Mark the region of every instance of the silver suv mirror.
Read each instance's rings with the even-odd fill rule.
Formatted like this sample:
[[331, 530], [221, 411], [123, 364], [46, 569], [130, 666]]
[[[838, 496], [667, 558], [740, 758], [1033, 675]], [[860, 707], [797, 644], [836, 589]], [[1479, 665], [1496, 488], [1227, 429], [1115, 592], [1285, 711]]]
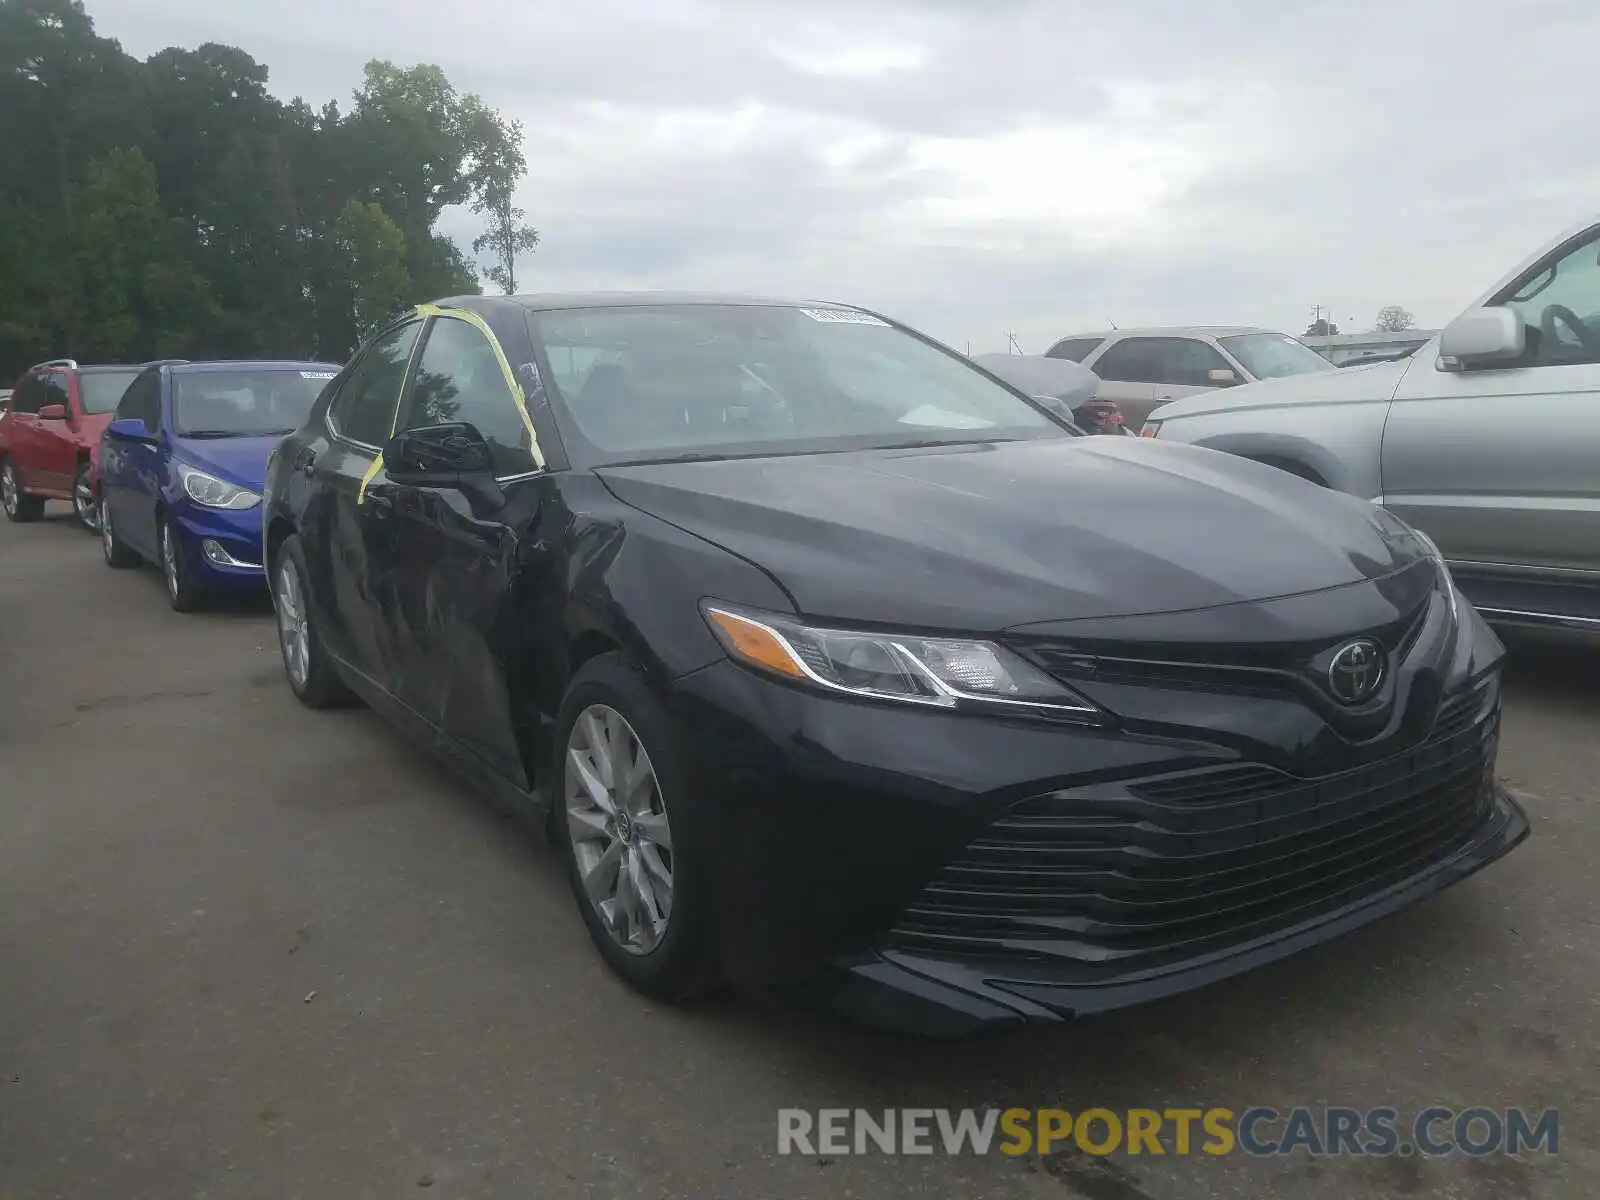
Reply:
[[1497, 365], [1507, 365], [1523, 356], [1526, 349], [1526, 328], [1520, 317], [1510, 309], [1499, 307], [1480, 307], [1469, 310], [1449, 323], [1441, 333], [1438, 354], [1438, 365], [1441, 370], [1458, 371]]

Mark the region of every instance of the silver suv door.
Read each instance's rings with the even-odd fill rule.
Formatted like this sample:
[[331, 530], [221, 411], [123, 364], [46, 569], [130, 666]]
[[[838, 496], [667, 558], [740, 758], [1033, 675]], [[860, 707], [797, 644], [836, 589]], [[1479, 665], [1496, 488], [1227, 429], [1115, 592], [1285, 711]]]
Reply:
[[1209, 341], [1191, 337], [1170, 337], [1155, 340], [1156, 367], [1155, 405], [1215, 389], [1219, 385], [1211, 377], [1212, 371], [1231, 371], [1237, 374], [1238, 368], [1226, 358]]
[[1435, 343], [1418, 350], [1394, 397], [1381, 445], [1381, 477], [1385, 505], [1432, 537], [1461, 573], [1514, 581], [1600, 583], [1600, 233], [1598, 225], [1560, 245], [1486, 302], [1515, 310], [1526, 326], [1529, 351], [1515, 364], [1464, 371], [1438, 370]]
[[1114, 401], [1123, 413], [1128, 426], [1137, 431], [1145, 415], [1155, 407], [1154, 377], [1157, 367], [1150, 345], [1159, 339], [1134, 337], [1113, 340], [1098, 352], [1085, 359], [1084, 364], [1102, 380], [1096, 393], [1099, 398]]

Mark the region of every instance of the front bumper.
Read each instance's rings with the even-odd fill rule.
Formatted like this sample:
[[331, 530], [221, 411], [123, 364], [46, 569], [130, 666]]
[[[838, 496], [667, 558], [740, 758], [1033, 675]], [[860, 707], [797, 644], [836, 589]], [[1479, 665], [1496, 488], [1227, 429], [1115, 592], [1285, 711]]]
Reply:
[[261, 561], [262, 529], [261, 504], [246, 510], [209, 509], [184, 500], [174, 511], [181, 533], [186, 562], [193, 577], [208, 588], [256, 588], [264, 585], [265, 575]]
[[1501, 785], [1494, 784], [1487, 809], [1467, 839], [1406, 878], [1317, 917], [1279, 928], [1233, 946], [1201, 954], [1158, 969], [1135, 970], [1094, 982], [1064, 980], [1057, 968], [1021, 961], [979, 962], [934, 958], [889, 949], [847, 964], [833, 999], [837, 1008], [864, 1023], [932, 1036], [956, 1036], [1033, 1021], [1051, 1021], [1106, 1012], [1193, 990], [1278, 960], [1343, 935], [1399, 911], [1461, 881], [1513, 850], [1531, 831], [1524, 811]]
[[[682, 830], [710, 868], [725, 972], [737, 984], [818, 997], [863, 1021], [932, 1036], [958, 1036], [988, 1027], [1102, 1012], [1202, 986], [1340, 935], [1439, 891], [1507, 853], [1528, 834], [1527, 818], [1492, 777], [1500, 710], [1497, 685], [1450, 698], [1416, 685], [1404, 703], [1421, 714], [1387, 758], [1368, 753], [1348, 770], [1305, 780], [1278, 771], [1276, 790], [1262, 782], [1275, 769], [1241, 762], [1236, 746], [1084, 726], [1029, 723], [844, 701], [767, 681], [725, 660], [677, 680], [670, 693], [703, 783]], [[1153, 801], [1138, 791], [1144, 783], [1216, 778], [1255, 770], [1254, 791]]]

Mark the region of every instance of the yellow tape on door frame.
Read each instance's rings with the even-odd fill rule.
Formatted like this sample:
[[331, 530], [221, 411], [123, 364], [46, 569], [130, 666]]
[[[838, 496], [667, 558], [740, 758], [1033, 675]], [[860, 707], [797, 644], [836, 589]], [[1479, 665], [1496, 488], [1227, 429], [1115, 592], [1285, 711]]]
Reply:
[[[486, 321], [478, 314], [467, 310], [446, 308], [433, 304], [416, 305], [417, 316], [425, 319], [431, 317], [464, 321], [476, 329], [486, 338], [494, 353], [508, 388], [511, 399], [529, 435], [531, 456], [537, 469], [543, 469], [546, 464], [535, 428], [520, 396], [521, 391], [514, 372], [497, 337]], [[368, 486], [384, 466], [381, 449], [362, 479], [357, 498], [358, 507], [364, 501]], [[391, 428], [391, 436], [398, 425], [400, 406], [397, 406], [394, 424]]]

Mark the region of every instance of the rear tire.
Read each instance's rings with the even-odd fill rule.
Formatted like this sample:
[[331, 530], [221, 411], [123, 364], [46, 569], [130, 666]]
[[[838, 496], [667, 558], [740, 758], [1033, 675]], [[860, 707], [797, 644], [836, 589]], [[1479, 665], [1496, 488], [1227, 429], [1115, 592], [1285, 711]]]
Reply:
[[[555, 730], [551, 783], [553, 829], [578, 908], [596, 948], [613, 972], [632, 988], [661, 1002], [678, 1003], [702, 994], [716, 983], [710, 879], [697, 850], [694, 778], [675, 721], [621, 654], [613, 652], [589, 660], [574, 677], [562, 702]], [[665, 900], [664, 924], [653, 923]]]
[[324, 709], [348, 706], [355, 700], [354, 694], [338, 673], [337, 667], [325, 649], [314, 618], [307, 581], [310, 577], [298, 535], [289, 535], [278, 547], [269, 564], [269, 586], [278, 630], [280, 650], [291, 689], [299, 700], [309, 708]]
[[141, 560], [139, 555], [123, 543], [113, 527], [109, 510], [102, 495], [99, 505], [99, 530], [104, 559], [107, 565], [115, 569], [125, 569], [138, 565]]
[[12, 462], [7, 460], [0, 467], [0, 504], [9, 520], [15, 523], [25, 523], [39, 520], [43, 516], [45, 502], [42, 498], [29, 496], [23, 491], [20, 479]]

